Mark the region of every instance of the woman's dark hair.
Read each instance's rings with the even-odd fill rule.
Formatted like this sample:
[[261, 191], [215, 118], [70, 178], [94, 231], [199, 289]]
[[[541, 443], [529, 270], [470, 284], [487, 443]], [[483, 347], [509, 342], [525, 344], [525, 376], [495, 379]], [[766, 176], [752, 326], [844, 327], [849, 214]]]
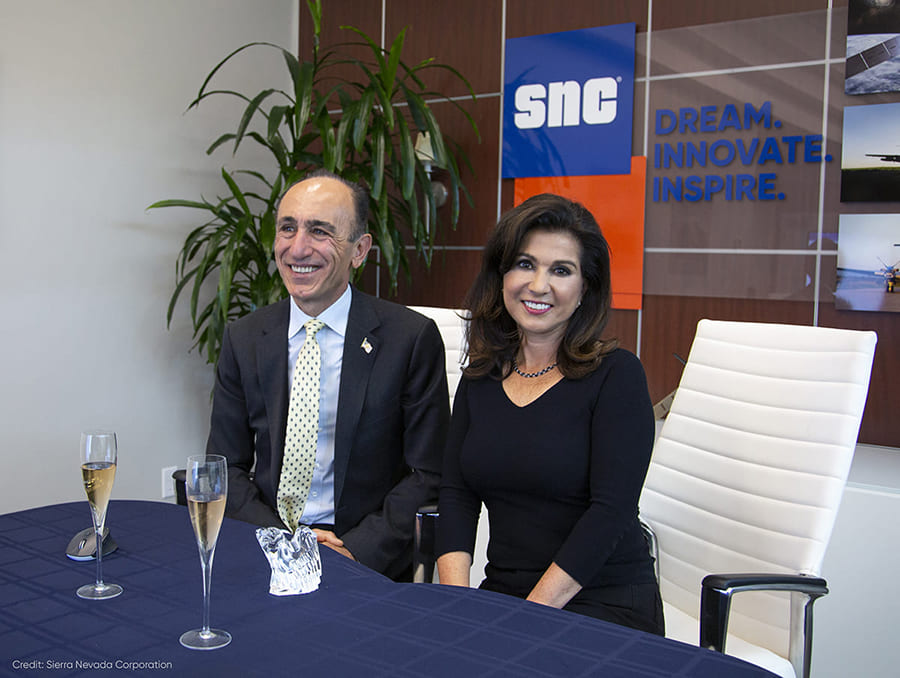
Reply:
[[508, 375], [521, 344], [517, 325], [506, 309], [503, 300], [503, 277], [512, 267], [520, 254], [525, 237], [533, 231], [561, 232], [571, 234], [580, 245], [581, 257], [580, 265], [585, 287], [581, 303], [572, 314], [560, 345], [557, 358], [561, 373], [568, 378], [580, 378], [595, 369], [604, 355], [615, 348], [616, 340], [603, 340], [601, 336], [607, 324], [611, 302], [610, 264], [609, 247], [594, 217], [583, 205], [555, 194], [540, 194], [525, 201], [504, 214], [491, 234], [484, 250], [481, 269], [466, 297], [465, 306], [470, 315], [467, 333], [469, 366], [463, 371], [470, 377], [491, 376], [500, 380]]

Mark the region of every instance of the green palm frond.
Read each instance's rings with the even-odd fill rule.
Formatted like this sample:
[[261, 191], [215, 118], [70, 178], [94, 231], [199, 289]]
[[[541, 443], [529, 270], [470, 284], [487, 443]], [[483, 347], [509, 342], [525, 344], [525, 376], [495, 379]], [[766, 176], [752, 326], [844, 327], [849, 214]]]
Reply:
[[[461, 104], [427, 88], [421, 77], [429, 69], [443, 69], [465, 85], [474, 102], [475, 96], [468, 81], [456, 70], [429, 58], [411, 66], [401, 59], [407, 31], [403, 29], [386, 50], [357, 28], [342, 25], [358, 39], [319, 52], [322, 13], [321, 0], [306, 0], [313, 25], [313, 60], [302, 61], [279, 45], [255, 41], [234, 49], [209, 72], [188, 109], [193, 109], [212, 97], [232, 97], [246, 103], [235, 130], [220, 134], [207, 149], [208, 155], [229, 144], [233, 156], [247, 139], [267, 150], [273, 159], [270, 169], [222, 171], [223, 194], [214, 200], [169, 199], [153, 203], [150, 208], [175, 207], [199, 210], [206, 221], [188, 234], [176, 260], [175, 285], [165, 318], [170, 326], [178, 300], [188, 292], [194, 344], [210, 364], [218, 360], [225, 323], [287, 295], [273, 260], [276, 203], [283, 190], [311, 170], [322, 167], [366, 186], [370, 194], [370, 230], [393, 294], [401, 271], [409, 272], [406, 247], [411, 245], [429, 266], [437, 230], [457, 226], [461, 192], [471, 205], [471, 197], [460, 179], [459, 167], [471, 167], [464, 150], [443, 135], [428, 100], [450, 101], [478, 136], [476, 122]], [[278, 50], [291, 80], [289, 88], [266, 87], [254, 94], [212, 88], [222, 66], [254, 49]], [[413, 149], [419, 132], [429, 132], [436, 162], [448, 176], [450, 212], [441, 221], [431, 191], [431, 179]], [[346, 46], [365, 47], [367, 59], [346, 56]], [[336, 84], [324, 75], [339, 66], [345, 79]], [[346, 75], [348, 64], [356, 75]]]

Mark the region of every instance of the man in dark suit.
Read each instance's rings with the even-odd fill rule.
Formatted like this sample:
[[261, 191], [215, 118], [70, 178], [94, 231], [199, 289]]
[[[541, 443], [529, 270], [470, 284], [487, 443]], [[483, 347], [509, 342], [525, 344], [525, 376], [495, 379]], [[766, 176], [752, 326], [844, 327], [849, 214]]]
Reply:
[[291, 298], [261, 309], [227, 326], [217, 368], [208, 452], [226, 455], [229, 467], [228, 516], [263, 526], [283, 526], [291, 521], [279, 514], [278, 501], [293, 367], [306, 336], [304, 322], [314, 317], [326, 324], [313, 338], [321, 347], [320, 397], [315, 467], [301, 522], [315, 528], [320, 543], [391, 577], [404, 579], [410, 572], [412, 535], [416, 507], [436, 499], [449, 410], [443, 344], [434, 322], [402, 306], [365, 295], [349, 285], [351, 272], [363, 264], [373, 241], [366, 231], [368, 198], [363, 189], [329, 173], [316, 172], [288, 189], [280, 201], [276, 220], [275, 261]]

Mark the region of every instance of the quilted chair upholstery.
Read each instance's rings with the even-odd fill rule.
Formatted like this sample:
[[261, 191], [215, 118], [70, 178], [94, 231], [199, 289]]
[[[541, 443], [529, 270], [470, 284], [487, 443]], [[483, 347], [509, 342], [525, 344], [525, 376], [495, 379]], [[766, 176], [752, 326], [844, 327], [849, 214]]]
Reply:
[[[852, 460], [865, 403], [876, 340], [875, 333], [804, 326], [701, 320], [675, 398], [655, 446], [640, 504], [641, 518], [651, 526], [658, 538], [660, 581], [669, 638], [702, 645], [735, 655], [784, 676], [809, 675], [812, 602], [827, 591], [825, 582], [818, 577]], [[728, 632], [716, 641], [716, 630], [700, 630], [702, 581], [712, 573], [768, 573], [762, 578], [707, 578], [705, 617], [723, 616]], [[748, 590], [730, 602], [730, 593], [749, 581]], [[719, 598], [710, 587], [715, 583], [726, 593]], [[781, 592], [760, 591], [767, 584]]]
[[[465, 328], [464, 311], [456, 309], [419, 306], [410, 306], [410, 308], [434, 320], [441, 334], [445, 348], [445, 357], [450, 403], [451, 407], [462, 372], [463, 362], [465, 358]], [[413, 558], [413, 581], [421, 583], [433, 581], [435, 568], [434, 541], [438, 512], [436, 503], [420, 507], [416, 515]]]
[[451, 406], [459, 382], [461, 378], [461, 372], [465, 355], [465, 328], [464, 311], [457, 309], [421, 306], [410, 306], [409, 308], [434, 320], [438, 327], [444, 343], [448, 386]]

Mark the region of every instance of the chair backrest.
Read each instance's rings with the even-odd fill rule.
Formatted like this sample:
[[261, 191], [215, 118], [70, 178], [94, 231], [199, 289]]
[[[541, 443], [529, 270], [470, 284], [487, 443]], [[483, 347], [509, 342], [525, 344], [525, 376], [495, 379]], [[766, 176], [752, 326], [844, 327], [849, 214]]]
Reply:
[[[866, 399], [876, 339], [875, 333], [802, 326], [701, 320], [673, 403], [656, 445], [640, 503], [641, 515], [657, 533], [660, 551], [661, 591], [665, 602], [696, 618], [699, 614], [700, 582], [707, 573], [780, 572], [818, 574], [848, 474]], [[728, 632], [787, 658], [791, 607], [785, 594], [752, 593], [735, 597]]]
[[[434, 307], [411, 306], [410, 308], [431, 318], [435, 321], [441, 333], [446, 352], [446, 365], [450, 402], [451, 408], [466, 359], [465, 340], [466, 310]], [[484, 570], [487, 563], [486, 551], [489, 538], [489, 527], [486, 510], [482, 509], [479, 520], [472, 567], [470, 576], [476, 585], [484, 578]], [[430, 576], [424, 578], [430, 580]]]
[[434, 320], [438, 327], [444, 343], [446, 355], [445, 354], [448, 385], [451, 406], [461, 376], [461, 372], [465, 358], [465, 328], [464, 311], [457, 309], [423, 306], [410, 306], [410, 308]]

